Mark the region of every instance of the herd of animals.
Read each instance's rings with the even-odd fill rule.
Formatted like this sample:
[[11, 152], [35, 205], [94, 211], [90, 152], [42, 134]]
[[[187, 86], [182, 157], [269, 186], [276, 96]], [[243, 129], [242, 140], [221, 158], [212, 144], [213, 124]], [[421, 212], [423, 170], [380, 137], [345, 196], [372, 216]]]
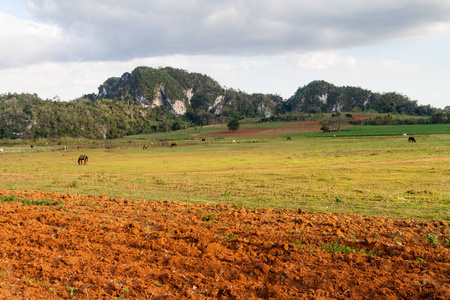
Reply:
[[[84, 155], [80, 155], [78, 159], [78, 164], [81, 165], [86, 165], [86, 164], [88, 161], [88, 156], [83, 154]], [[417, 140], [413, 137], [408, 137], [408, 142], [412, 142], [415, 143], [416, 141]], [[172, 143], [171, 142], [170, 147], [177, 147], [177, 145], [176, 143]], [[62, 150], [67, 151], [68, 149], [68, 147], [64, 145]], [[143, 148], [144, 149], [148, 149], [148, 145], [144, 143]], [[77, 150], [81, 150], [82, 148], [82, 146], [77, 146]], [[201, 141], [204, 142], [207, 140], [203, 138], [202, 137]], [[287, 140], [292, 140], [292, 138], [291, 137], [287, 137]], [[1, 148], [0, 147], [0, 152], [4, 152], [5, 151]], [[236, 143], [235, 139], [230, 142], [232, 143]], [[407, 137], [407, 134], [403, 134], [403, 137]], [[32, 148], [34, 148], [33, 144], [29, 146]], [[253, 143], [257, 142], [255, 141], [257, 140], [253, 139]]]

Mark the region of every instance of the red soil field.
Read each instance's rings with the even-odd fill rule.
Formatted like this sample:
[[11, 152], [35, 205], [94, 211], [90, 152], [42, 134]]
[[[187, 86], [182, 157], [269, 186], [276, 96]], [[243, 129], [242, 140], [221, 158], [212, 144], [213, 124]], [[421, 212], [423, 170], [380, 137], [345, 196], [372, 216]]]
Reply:
[[356, 120], [363, 120], [368, 118], [372, 118], [370, 116], [358, 115], [353, 115], [353, 118]]
[[303, 132], [321, 132], [319, 122], [305, 122], [303, 123], [299, 123], [287, 125], [274, 129], [240, 129], [234, 132], [230, 130], [224, 130], [210, 133], [200, 136], [205, 138], [212, 137], [221, 137], [225, 138], [231, 135], [237, 137], [241, 136], [244, 137], [261, 137], [278, 136], [282, 135], [298, 133]]
[[[121, 199], [104, 196], [75, 195], [51, 192], [0, 190], [0, 299], [258, 299], [450, 299], [450, 225], [443, 221], [398, 220], [345, 214], [315, 213], [299, 210], [252, 209], [227, 205], [199, 205], [184, 203]], [[40, 206], [19, 202], [24, 199], [58, 201], [56, 205]]]

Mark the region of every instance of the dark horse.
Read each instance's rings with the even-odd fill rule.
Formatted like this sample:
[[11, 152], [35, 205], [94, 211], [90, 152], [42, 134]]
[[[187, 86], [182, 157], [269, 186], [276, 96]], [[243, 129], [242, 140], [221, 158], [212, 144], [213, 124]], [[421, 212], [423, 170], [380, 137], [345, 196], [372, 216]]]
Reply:
[[287, 140], [292, 140], [291, 137], [287, 137]]
[[169, 146], [172, 147], [177, 147], [177, 144], [175, 143], [173, 143]]
[[416, 142], [415, 138], [413, 137], [409, 137], [408, 142]]
[[143, 149], [147, 149], [148, 148], [147, 144], [144, 144], [143, 147]]
[[85, 164], [87, 163], [88, 159], [87, 155], [80, 155], [80, 157], [78, 159], [78, 164], [80, 165], [84, 163]]

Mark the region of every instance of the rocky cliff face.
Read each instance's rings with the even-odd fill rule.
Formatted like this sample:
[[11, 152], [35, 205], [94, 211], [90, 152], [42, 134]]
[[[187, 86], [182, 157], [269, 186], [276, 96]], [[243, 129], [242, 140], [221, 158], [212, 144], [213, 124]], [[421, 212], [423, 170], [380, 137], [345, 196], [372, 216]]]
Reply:
[[[169, 110], [178, 115], [182, 115], [186, 113], [186, 105], [184, 101], [176, 99], [172, 100], [167, 96], [165, 85], [164, 83], [160, 83], [160, 84], [157, 89], [156, 96], [151, 105], [152, 107], [159, 106], [163, 105], [167, 107]], [[186, 91], [186, 97], [188, 97], [188, 93]]]
[[237, 111], [243, 116], [269, 116], [273, 114], [276, 104], [283, 101], [280, 96], [256, 94], [252, 95], [231, 89], [225, 90], [213, 79], [206, 75], [195, 73], [190, 73], [186, 71], [167, 67], [167, 68], [156, 69], [147, 67], [138, 67], [130, 73], [125, 73], [119, 78], [115, 77], [107, 79], [98, 89], [98, 96], [105, 98], [116, 99], [125, 102], [135, 101], [145, 107], [155, 107], [164, 106], [170, 111], [178, 115], [184, 115], [189, 111], [195, 114], [206, 112], [216, 116], [230, 113], [232, 111]]
[[[98, 89], [98, 96], [106, 98], [116, 98], [122, 101], [129, 101], [133, 99], [144, 107], [152, 107], [164, 106], [170, 111], [178, 115], [184, 115], [191, 103], [190, 102], [193, 97], [204, 92], [211, 93], [208, 90], [196, 88], [196, 86], [202, 85], [194, 80], [187, 80], [181, 77], [175, 78], [165, 72], [168, 69], [156, 69], [144, 67], [140, 67], [135, 69], [132, 73], [125, 73], [119, 78], [110, 78], [103, 83]], [[219, 85], [211, 87], [217, 89], [221, 89]], [[219, 105], [215, 101], [213, 106]], [[189, 76], [188, 72], [182, 75]]]

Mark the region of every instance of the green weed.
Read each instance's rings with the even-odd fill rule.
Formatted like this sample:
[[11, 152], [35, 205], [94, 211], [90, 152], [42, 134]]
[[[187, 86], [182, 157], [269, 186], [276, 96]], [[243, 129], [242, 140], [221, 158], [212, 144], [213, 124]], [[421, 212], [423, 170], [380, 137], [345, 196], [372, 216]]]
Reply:
[[35, 200], [30, 200], [25, 198], [21, 198], [14, 196], [2, 196], [4, 197], [0, 197], [0, 203], [3, 202], [21, 202], [23, 206], [28, 205], [47, 206], [62, 204], [64, 202], [58, 201], [53, 201], [45, 199]]
[[215, 219], [214, 215], [205, 215], [202, 219], [202, 221], [208, 221], [213, 220]]
[[427, 234], [426, 240], [430, 243], [437, 245], [441, 245], [440, 244], [438, 240], [438, 236], [433, 232], [431, 232]]
[[68, 187], [70, 187], [74, 188], [78, 186], [78, 181], [74, 180], [73, 181], [69, 183]]
[[356, 250], [356, 249], [349, 246], [343, 245], [335, 241], [333, 241], [326, 244], [321, 244], [321, 249], [322, 249], [330, 253], [338, 253], [343, 254], [352, 252], [353, 253], [363, 254], [368, 255], [373, 255], [375, 254], [371, 251], [367, 252], [363, 250]]

